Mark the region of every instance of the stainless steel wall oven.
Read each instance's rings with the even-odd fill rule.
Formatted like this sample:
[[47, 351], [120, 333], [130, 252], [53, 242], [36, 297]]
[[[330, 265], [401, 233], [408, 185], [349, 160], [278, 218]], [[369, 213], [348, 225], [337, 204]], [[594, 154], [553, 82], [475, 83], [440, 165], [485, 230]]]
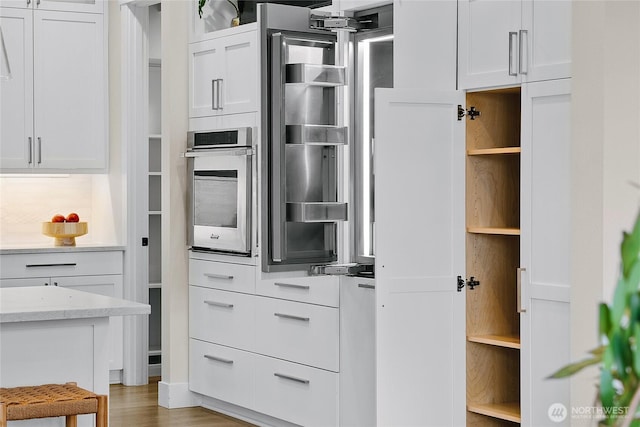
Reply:
[[239, 255], [251, 255], [251, 229], [252, 167], [253, 149], [251, 145], [251, 127], [233, 129], [215, 130], [203, 132], [188, 132], [188, 151], [184, 154], [188, 159], [188, 193], [189, 197], [188, 222], [189, 245], [195, 250], [226, 252]]

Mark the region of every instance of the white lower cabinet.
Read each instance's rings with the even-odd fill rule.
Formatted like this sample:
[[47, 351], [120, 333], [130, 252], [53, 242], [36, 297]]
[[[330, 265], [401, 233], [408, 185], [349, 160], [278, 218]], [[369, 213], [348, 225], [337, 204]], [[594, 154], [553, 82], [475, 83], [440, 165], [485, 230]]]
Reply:
[[338, 411], [339, 387], [339, 377], [337, 373], [263, 356], [256, 355], [255, 395], [256, 399], [255, 406], [256, 411], [305, 426], [339, 426]]
[[190, 347], [189, 386], [192, 391], [243, 407], [252, 408], [254, 404], [254, 385], [255, 357], [253, 353], [190, 338]]
[[191, 285], [189, 294], [190, 308], [190, 336], [196, 339], [207, 341], [251, 351], [254, 349], [255, 296], [232, 292], [204, 288]]
[[341, 359], [340, 352], [340, 278], [330, 276], [310, 276], [273, 278], [257, 280], [257, 266], [207, 260], [193, 252], [190, 259], [189, 286], [190, 361], [189, 372], [190, 390], [206, 397], [236, 405], [241, 412], [247, 410], [249, 419], [257, 413], [269, 417], [268, 423], [278, 425], [278, 421], [309, 426], [340, 426], [339, 404]]
[[263, 354], [336, 372], [339, 372], [339, 314], [336, 308], [327, 307], [269, 298], [255, 297], [259, 299], [256, 305], [256, 352]]
[[[69, 287], [78, 290], [96, 294], [119, 298], [123, 298], [123, 253], [120, 249], [111, 251], [83, 251], [4, 254], [0, 256], [0, 287], [53, 286]], [[110, 348], [109, 365], [110, 370], [114, 373], [123, 369], [123, 348], [124, 344], [123, 331], [123, 317], [111, 317], [109, 323]], [[117, 377], [112, 377], [112, 381], [118, 381]]]

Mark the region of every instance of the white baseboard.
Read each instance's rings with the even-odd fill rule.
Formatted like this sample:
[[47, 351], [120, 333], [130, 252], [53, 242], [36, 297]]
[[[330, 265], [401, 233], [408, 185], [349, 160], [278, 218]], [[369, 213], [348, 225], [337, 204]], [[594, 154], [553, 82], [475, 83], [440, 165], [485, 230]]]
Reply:
[[190, 391], [187, 382], [181, 383], [168, 383], [161, 380], [158, 384], [158, 405], [169, 409], [198, 406], [199, 403], [193, 392]]
[[109, 383], [112, 384], [122, 384], [123, 382], [123, 371], [121, 370], [110, 370], [109, 375]]
[[280, 419], [275, 418], [249, 409], [216, 399], [194, 393], [195, 396], [198, 396], [198, 404], [203, 407], [258, 426], [263, 427], [299, 427], [299, 426]]

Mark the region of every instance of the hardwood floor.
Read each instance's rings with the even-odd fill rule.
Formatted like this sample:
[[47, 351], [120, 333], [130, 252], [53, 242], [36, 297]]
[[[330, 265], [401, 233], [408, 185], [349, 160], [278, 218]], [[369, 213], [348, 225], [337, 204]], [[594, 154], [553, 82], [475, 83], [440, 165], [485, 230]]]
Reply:
[[110, 386], [110, 394], [109, 409], [110, 427], [197, 427], [201, 426], [222, 427], [246, 427], [254, 425], [200, 407], [188, 408], [166, 409], [157, 405], [158, 389], [158, 378], [150, 378], [149, 384], [141, 386], [125, 386], [118, 384]]

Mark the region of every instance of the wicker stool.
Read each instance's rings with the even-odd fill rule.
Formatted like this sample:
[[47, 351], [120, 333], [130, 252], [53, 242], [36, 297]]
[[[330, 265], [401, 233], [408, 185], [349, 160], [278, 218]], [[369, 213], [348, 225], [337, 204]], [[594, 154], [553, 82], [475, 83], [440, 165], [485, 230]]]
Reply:
[[76, 383], [71, 382], [64, 384], [53, 384], [8, 388], [0, 388], [0, 427], [7, 427], [7, 421], [66, 416], [66, 427], [77, 427], [77, 415], [96, 413], [96, 427], [108, 427], [108, 399], [106, 395], [98, 395], [76, 386]]

